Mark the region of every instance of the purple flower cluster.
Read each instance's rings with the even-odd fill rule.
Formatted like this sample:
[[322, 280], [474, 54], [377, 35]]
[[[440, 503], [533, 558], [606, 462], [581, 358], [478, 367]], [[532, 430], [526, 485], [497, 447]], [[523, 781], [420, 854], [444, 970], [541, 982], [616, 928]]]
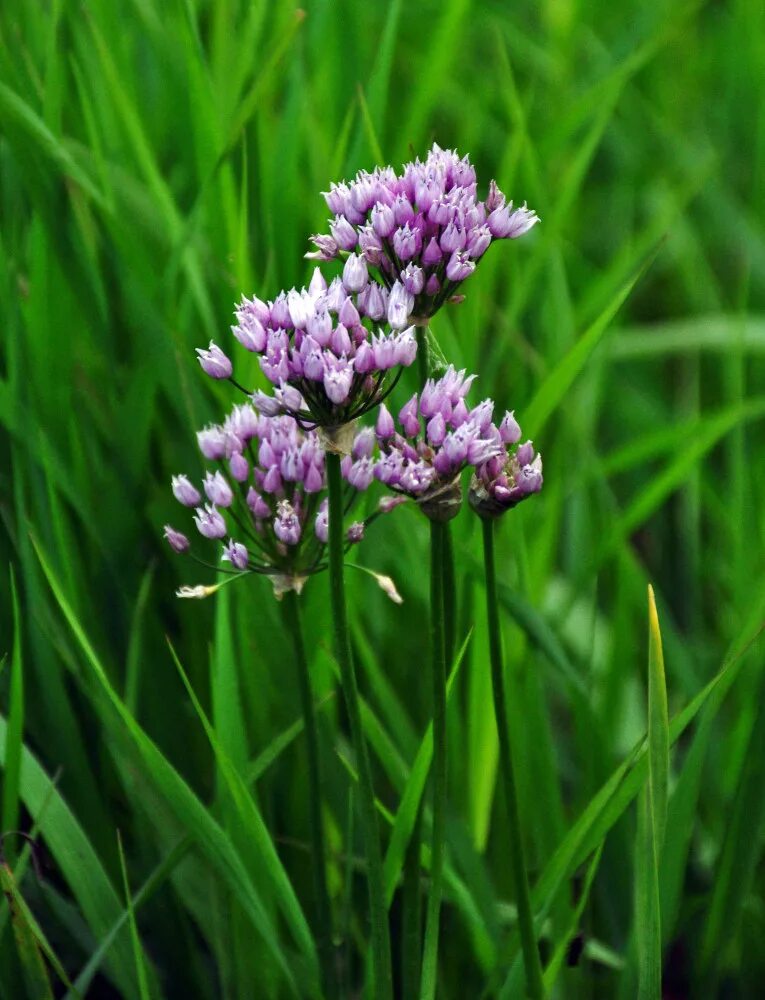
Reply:
[[411, 397], [398, 414], [399, 432], [387, 407], [381, 406], [374, 432], [382, 455], [372, 465], [373, 476], [394, 491], [417, 499], [426, 515], [436, 520], [449, 520], [458, 513], [461, 497], [459, 474], [468, 466], [479, 467], [504, 451], [502, 432], [492, 424], [493, 402], [485, 400], [469, 410], [465, 398], [475, 376], [465, 377], [465, 373], [450, 366], [440, 380], [428, 380], [421, 393]]
[[[255, 392], [221, 424], [208, 426], [198, 433], [199, 450], [216, 466], [197, 486], [185, 475], [172, 477], [173, 494], [182, 505], [193, 510], [198, 534], [222, 542], [222, 558], [237, 572], [254, 571], [295, 582], [322, 567], [328, 532], [324, 447], [344, 456], [340, 466], [349, 490], [365, 491], [375, 478], [394, 492], [379, 503], [381, 513], [412, 497], [431, 519], [445, 521], [457, 514], [461, 501], [460, 473], [472, 466], [471, 503], [482, 517], [495, 516], [542, 487], [542, 465], [530, 442], [518, 446], [521, 431], [511, 413], [495, 426], [492, 400], [470, 408], [465, 400], [474, 378], [450, 366], [440, 378], [432, 379], [400, 409], [397, 426], [383, 402], [418, 352], [415, 330], [455, 294], [494, 239], [521, 237], [540, 220], [525, 206], [515, 209], [492, 180], [485, 201], [478, 200], [475, 171], [468, 159], [434, 144], [424, 161], [408, 162], [398, 175], [391, 166], [359, 172], [350, 183], [332, 184], [325, 198], [333, 214], [329, 235], [312, 237], [317, 251], [305, 255], [323, 261], [342, 259], [342, 273], [329, 283], [317, 267], [308, 287], [280, 292], [272, 301], [244, 297], [236, 308], [235, 339], [256, 356], [273, 393]], [[235, 382], [231, 359], [213, 342], [197, 352], [200, 365], [211, 378]], [[192, 545], [185, 534], [168, 525], [164, 533], [175, 552], [188, 552]], [[353, 436], [355, 419], [379, 406], [376, 425]], [[347, 546], [362, 540], [365, 523], [356, 521], [346, 532]]]
[[[272, 302], [244, 298], [236, 310], [237, 325], [231, 328], [236, 338], [245, 348], [259, 355], [261, 370], [276, 389], [272, 397], [259, 392], [252, 398], [262, 413], [272, 414], [287, 412], [308, 427], [340, 427], [377, 405], [390, 389], [388, 374], [413, 363], [417, 348], [413, 327], [408, 327], [409, 312], [405, 303], [396, 306], [396, 290], [389, 291], [370, 279], [366, 261], [359, 255], [350, 255], [346, 261], [342, 277], [335, 278], [329, 286], [317, 267], [308, 288], [281, 292]], [[393, 314], [396, 322], [389, 322], [392, 332], [372, 331], [368, 327]]]
[[543, 481], [542, 455], [536, 452], [531, 440], [519, 445], [521, 430], [512, 413], [507, 413], [500, 428], [504, 446], [503, 451], [477, 467], [470, 484], [469, 499], [471, 507], [484, 519], [495, 518], [514, 507], [523, 500], [542, 489]]
[[[201, 537], [223, 542], [221, 558], [235, 570], [265, 573], [280, 578], [281, 586], [297, 584], [320, 567], [327, 536], [326, 498], [320, 497], [325, 488], [325, 454], [316, 432], [302, 430], [295, 419], [288, 415], [268, 416], [258, 413], [251, 404], [237, 406], [221, 425], [210, 425], [197, 434], [200, 450], [206, 459], [220, 463], [220, 467], [206, 474], [200, 488], [184, 475], [173, 476], [171, 485], [174, 496], [185, 507], [195, 509], [193, 520]], [[176, 553], [188, 552], [191, 544], [187, 536], [166, 524], [165, 536]], [[362, 540], [363, 523], [352, 524], [346, 534], [349, 545]]]
[[461, 282], [470, 276], [493, 240], [523, 236], [540, 220], [527, 206], [513, 208], [492, 179], [485, 202], [477, 199], [476, 173], [467, 156], [461, 159], [455, 151], [445, 150], [434, 144], [423, 163], [418, 159], [405, 165], [398, 175], [391, 166], [358, 173], [352, 182], [333, 183], [324, 197], [334, 216], [330, 221], [330, 234], [311, 237], [316, 249], [306, 256], [326, 262], [349, 252], [376, 268], [390, 293], [387, 318], [394, 327], [398, 311], [405, 309], [421, 322], [432, 316], [446, 300], [454, 296]]

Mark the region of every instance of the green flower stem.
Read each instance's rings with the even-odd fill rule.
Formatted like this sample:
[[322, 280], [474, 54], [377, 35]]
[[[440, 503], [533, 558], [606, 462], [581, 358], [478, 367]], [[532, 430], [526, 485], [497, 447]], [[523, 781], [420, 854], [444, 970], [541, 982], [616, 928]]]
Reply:
[[375, 989], [375, 996], [383, 1000], [391, 1000], [393, 994], [390, 940], [384, 886], [382, 856], [369, 757], [363, 732], [357, 684], [351, 648], [345, 597], [343, 557], [344, 549], [343, 518], [343, 492], [339, 455], [328, 451], [326, 458], [329, 511], [329, 569], [335, 652], [339, 667], [358, 770], [360, 806], [367, 860]]
[[419, 993], [422, 940], [421, 928], [422, 914], [420, 883], [420, 868], [422, 805], [417, 812], [410, 842], [407, 849], [404, 868], [402, 893], [401, 968], [401, 1000], [416, 1000]]
[[288, 591], [281, 602], [285, 625], [292, 642], [298, 676], [306, 742], [309, 791], [309, 815], [316, 916], [316, 934], [325, 995], [332, 1000], [339, 995], [332, 939], [332, 913], [326, 878], [326, 853], [322, 817], [322, 785], [318, 729], [308, 664], [306, 656], [300, 615], [299, 598], [294, 591]]
[[447, 768], [446, 743], [446, 671], [444, 637], [444, 601], [443, 578], [444, 525], [431, 520], [431, 641], [433, 700], [433, 808], [431, 862], [431, 881], [427, 909], [421, 988], [421, 1000], [433, 1000], [436, 990], [439, 926], [443, 876]]
[[503, 660], [497, 596], [494, 551], [494, 519], [482, 519], [487, 611], [494, 706], [499, 740], [500, 764], [510, 831], [510, 854], [516, 890], [518, 918], [525, 972], [527, 995], [535, 1000], [541, 1000], [544, 995], [541, 965], [534, 926], [529, 887], [524, 857], [518, 802], [512, 759], [505, 695]]
[[420, 389], [424, 386], [428, 376], [428, 347], [427, 336], [429, 327], [424, 326], [416, 326], [418, 378], [419, 376]]
[[443, 548], [443, 587], [445, 663], [448, 672], [452, 668], [455, 652], [457, 618], [457, 599], [451, 527], [451, 522], [443, 526], [444, 535]]

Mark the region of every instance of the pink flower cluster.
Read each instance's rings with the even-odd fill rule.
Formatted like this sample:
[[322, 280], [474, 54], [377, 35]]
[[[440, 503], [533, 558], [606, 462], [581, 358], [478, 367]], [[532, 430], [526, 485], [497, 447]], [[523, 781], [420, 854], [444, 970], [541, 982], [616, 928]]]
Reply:
[[[207, 473], [199, 487], [185, 475], [174, 476], [171, 484], [174, 497], [184, 506], [195, 510], [193, 519], [198, 532], [203, 538], [223, 541], [222, 558], [236, 570], [304, 577], [319, 568], [327, 535], [326, 500], [319, 495], [325, 490], [324, 451], [315, 432], [302, 430], [295, 419], [285, 414], [271, 417], [258, 413], [250, 403], [235, 407], [222, 425], [209, 425], [197, 434], [202, 456], [223, 466]], [[164, 535], [175, 552], [188, 552], [191, 544], [186, 535], [167, 524]], [[346, 536], [349, 543], [359, 542], [363, 536], [363, 523], [351, 524]]]
[[423, 163], [418, 159], [405, 165], [398, 175], [391, 166], [359, 172], [352, 181], [332, 184], [324, 196], [333, 216], [329, 224], [330, 234], [311, 237], [316, 249], [306, 256], [326, 261], [348, 252], [356, 252], [370, 265], [378, 269], [382, 281], [391, 291], [388, 319], [392, 324], [396, 309], [405, 307], [420, 320], [430, 318], [472, 272], [494, 239], [520, 238], [540, 220], [527, 206], [515, 207], [507, 200], [492, 179], [486, 200], [478, 200], [475, 171], [468, 158], [434, 144]]
[[[389, 389], [387, 377], [390, 372], [413, 364], [417, 348], [413, 328], [407, 326], [409, 312], [395, 307], [395, 290], [390, 292], [369, 277], [366, 261], [354, 255], [347, 260], [342, 277], [335, 278], [329, 285], [317, 268], [308, 287], [279, 294], [272, 302], [244, 298], [236, 310], [237, 324], [232, 328], [236, 338], [247, 349], [259, 355], [261, 370], [276, 389], [272, 397], [259, 393], [254, 400], [264, 413], [289, 412], [308, 426], [341, 426], [377, 405]], [[393, 311], [397, 313], [390, 332], [369, 329]]]

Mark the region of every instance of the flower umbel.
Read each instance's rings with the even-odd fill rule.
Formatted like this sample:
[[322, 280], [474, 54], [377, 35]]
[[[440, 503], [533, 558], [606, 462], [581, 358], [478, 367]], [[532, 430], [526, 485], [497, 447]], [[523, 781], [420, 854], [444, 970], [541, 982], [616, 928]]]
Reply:
[[516, 239], [529, 231], [539, 220], [534, 210], [508, 202], [492, 179], [486, 200], [478, 200], [475, 171], [468, 158], [434, 144], [423, 163], [418, 159], [405, 165], [398, 175], [391, 166], [359, 172], [352, 181], [332, 185], [324, 197], [334, 217], [330, 222], [330, 234], [311, 237], [316, 249], [305, 256], [326, 262], [350, 251], [376, 270], [390, 294], [387, 305], [388, 321], [394, 326], [400, 322], [400, 312], [406, 310], [424, 323], [448, 300], [454, 298], [461, 283], [473, 273], [479, 260], [495, 239]]
[[[375, 431], [381, 454], [373, 467], [373, 475], [393, 491], [416, 499], [427, 516], [433, 520], [448, 521], [458, 513], [461, 500], [459, 474], [469, 465], [477, 466], [502, 453], [503, 446], [497, 430], [492, 423], [493, 404], [488, 399], [469, 410], [464, 399], [475, 377], [450, 366], [440, 379], [427, 381], [421, 393], [412, 397], [399, 412], [398, 423], [402, 432], [396, 431], [393, 419], [385, 406], [381, 407]], [[363, 458], [355, 460], [355, 467], [360, 467]], [[347, 476], [351, 479], [353, 467], [349, 466]]]
[[[411, 305], [407, 299], [395, 305], [401, 294], [395, 288], [391, 291], [370, 279], [365, 258], [353, 253], [346, 261], [343, 274], [328, 285], [317, 268], [308, 287], [281, 293], [267, 304], [256, 298], [242, 300], [236, 311], [238, 323], [231, 329], [242, 345], [259, 356], [262, 371], [275, 387], [273, 397], [257, 392], [253, 398], [260, 411], [272, 415], [281, 412], [291, 414], [303, 427], [339, 428], [376, 406], [388, 394], [403, 367], [413, 364], [417, 348], [413, 327], [407, 327]], [[375, 326], [389, 314], [391, 299], [395, 307], [395, 322], [387, 333]]]
[[513, 413], [507, 412], [498, 429], [504, 446], [502, 453], [494, 456], [477, 467], [471, 481], [469, 496], [470, 506], [484, 519], [497, 518], [531, 495], [540, 491], [543, 484], [543, 470], [541, 454], [535, 452], [531, 440], [516, 446], [522, 434]]
[[[278, 593], [300, 588], [306, 577], [324, 567], [324, 548], [327, 540], [326, 499], [320, 496], [325, 487], [325, 454], [316, 432], [302, 430], [295, 419], [288, 415], [264, 416], [248, 403], [234, 408], [223, 424], [206, 428], [199, 436], [200, 448], [204, 456], [219, 463], [219, 468], [206, 474], [202, 486], [208, 502], [201, 507], [201, 493], [185, 475], [173, 477], [172, 486], [177, 500], [186, 507], [197, 505], [193, 521], [202, 537], [221, 541], [221, 562], [230, 564], [229, 572], [255, 572], [272, 576]], [[183, 554], [191, 548], [187, 536], [167, 525], [164, 536], [175, 551]], [[348, 547], [363, 538], [363, 525], [351, 524], [345, 537]], [[359, 479], [346, 487], [351, 494], [364, 487]]]

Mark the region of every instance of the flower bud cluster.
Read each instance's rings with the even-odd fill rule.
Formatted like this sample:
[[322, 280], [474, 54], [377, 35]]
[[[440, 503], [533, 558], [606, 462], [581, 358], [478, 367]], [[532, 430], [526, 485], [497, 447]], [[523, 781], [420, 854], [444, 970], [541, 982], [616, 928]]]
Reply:
[[[223, 542], [221, 558], [238, 571], [256, 571], [298, 581], [319, 568], [327, 535], [326, 499], [321, 496], [325, 488], [325, 454], [316, 431], [303, 431], [295, 419], [288, 415], [268, 416], [259, 413], [251, 404], [236, 406], [222, 425], [210, 425], [198, 433], [199, 448], [206, 459], [220, 463], [218, 469], [208, 471], [199, 487], [184, 475], [173, 476], [171, 485], [174, 496], [183, 506], [194, 510], [193, 521], [200, 536]], [[168, 524], [164, 535], [175, 552], [187, 552], [191, 545], [188, 537]], [[349, 527], [346, 541], [352, 545], [363, 538], [362, 522]]]
[[[493, 403], [488, 399], [469, 410], [465, 398], [475, 376], [465, 377], [465, 373], [450, 366], [440, 379], [428, 381], [419, 395], [413, 395], [398, 414], [398, 431], [389, 410], [383, 405], [380, 410], [374, 433], [382, 455], [372, 465], [372, 475], [392, 490], [417, 499], [426, 515], [437, 520], [447, 520], [457, 514], [461, 500], [459, 474], [468, 466], [480, 466], [503, 451], [500, 435], [492, 423]], [[358, 475], [355, 470], [370, 459], [361, 457], [348, 467], [347, 475], [351, 481]], [[360, 451], [358, 444], [364, 432], [357, 437], [356, 451]]]
[[[389, 290], [369, 278], [367, 263], [362, 256], [353, 254], [347, 258], [342, 276], [328, 284], [317, 267], [308, 288], [280, 293], [272, 302], [244, 298], [236, 309], [237, 324], [231, 330], [245, 348], [259, 355], [261, 370], [276, 389], [272, 397], [259, 392], [254, 401], [264, 413], [288, 412], [306, 426], [339, 427], [377, 405], [390, 388], [387, 376], [393, 371], [413, 364], [417, 348], [413, 327], [408, 326], [409, 304], [400, 287]], [[370, 327], [392, 315], [394, 320], [388, 333]]]
[[519, 445], [521, 430], [512, 413], [507, 413], [498, 429], [503, 445], [502, 451], [477, 467], [471, 481], [469, 499], [470, 506], [484, 519], [495, 518], [514, 507], [523, 500], [542, 489], [543, 481], [542, 455], [535, 451], [531, 440]]
[[349, 252], [377, 269], [383, 283], [392, 291], [387, 306], [388, 321], [394, 326], [399, 310], [403, 310], [426, 322], [472, 273], [493, 240], [523, 236], [539, 221], [535, 212], [524, 206], [513, 208], [492, 179], [486, 200], [478, 200], [475, 170], [467, 157], [460, 158], [457, 153], [434, 144], [423, 163], [418, 159], [405, 165], [399, 175], [391, 166], [359, 172], [352, 181], [332, 184], [324, 196], [332, 215], [329, 234], [311, 237], [316, 249], [305, 256], [326, 262]]

